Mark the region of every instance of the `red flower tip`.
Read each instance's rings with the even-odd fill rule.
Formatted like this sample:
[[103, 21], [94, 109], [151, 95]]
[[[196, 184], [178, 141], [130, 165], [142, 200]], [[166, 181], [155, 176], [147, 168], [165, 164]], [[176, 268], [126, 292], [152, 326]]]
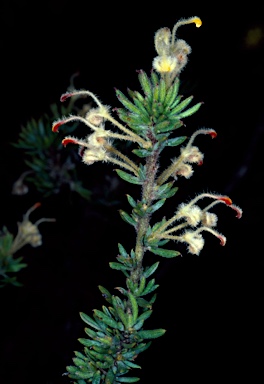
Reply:
[[58, 132], [60, 126], [64, 124], [64, 122], [62, 119], [61, 121], [55, 122], [52, 127], [52, 131], [54, 132]]
[[197, 165], [199, 166], [203, 165], [203, 160], [200, 160]]
[[236, 212], [236, 216], [239, 220], [242, 216], [242, 209], [235, 205], [231, 205], [230, 208], [234, 209]]
[[232, 205], [232, 201], [228, 196], [225, 196], [221, 197], [217, 197], [219, 198], [217, 199], [222, 201], [227, 205], [231, 206]]
[[209, 133], [212, 138], [216, 138], [217, 134], [218, 133], [214, 130], [209, 130], [208, 133], [208, 135]]
[[42, 203], [38, 202], [36, 203], [35, 203], [33, 207], [35, 208], [33, 209], [35, 209], [41, 206], [41, 204]]
[[219, 235], [218, 237], [220, 240], [220, 244], [221, 246], [225, 246], [226, 242], [226, 237], [222, 235]]
[[65, 148], [66, 146], [66, 145], [70, 143], [77, 144], [75, 139], [71, 138], [66, 138], [62, 140], [62, 144]]
[[81, 146], [79, 148], [79, 153], [78, 151], [79, 156], [83, 157], [85, 149], [85, 147]]
[[74, 93], [67, 92], [63, 94], [62, 94], [60, 98], [60, 101], [63, 102], [68, 98], [72, 96], [73, 94]]

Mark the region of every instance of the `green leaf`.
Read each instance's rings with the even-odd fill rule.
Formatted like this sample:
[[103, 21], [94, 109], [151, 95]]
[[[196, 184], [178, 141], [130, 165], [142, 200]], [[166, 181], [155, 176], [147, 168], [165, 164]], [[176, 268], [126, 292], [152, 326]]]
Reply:
[[130, 205], [134, 208], [136, 207], [137, 203], [136, 202], [130, 195], [126, 194], [127, 199]]
[[178, 94], [179, 87], [180, 83], [179, 78], [176, 78], [174, 82], [168, 90], [164, 101], [164, 106], [165, 106], [167, 110], [173, 103]]
[[166, 142], [166, 146], [168, 146], [172, 147], [177, 146], [181, 144], [186, 140], [187, 136], [179, 136], [181, 137], [172, 138], [167, 140]]
[[156, 133], [169, 132], [173, 130], [175, 130], [182, 126], [183, 124], [178, 118], [177, 116], [177, 120], [173, 121], [174, 120], [170, 119], [170, 124], [167, 126], [162, 128], [158, 127], [160, 128], [156, 130]]
[[79, 338], [78, 341], [83, 345], [87, 347], [91, 347], [96, 346], [100, 347], [101, 345], [101, 343], [97, 342], [97, 341], [84, 338]]
[[153, 330], [146, 330], [138, 331], [138, 336], [143, 339], [152, 339], [160, 337], [165, 334], [166, 330], [164, 329], [157, 329]]
[[135, 149], [131, 151], [139, 157], [142, 158], [149, 156], [150, 156], [151, 153], [147, 150], [143, 149]]
[[162, 199], [158, 201], [147, 209], [146, 212], [149, 213], [153, 213], [159, 209], [163, 206], [166, 200], [165, 198], [163, 199]]
[[141, 110], [130, 101], [120, 90], [116, 90], [116, 94], [121, 103], [125, 106], [125, 108], [132, 112], [133, 113], [140, 115], [141, 115]]
[[151, 266], [147, 268], [146, 269], [143, 274], [145, 278], [147, 278], [153, 274], [156, 270], [158, 268], [159, 262], [154, 263], [152, 266]]
[[147, 120], [144, 121], [149, 121], [150, 123], [150, 118], [148, 112], [145, 107], [144, 103], [142, 103], [139, 99], [134, 97], [133, 100], [135, 105], [139, 108], [141, 113], [140, 112], [140, 116], [144, 115]]
[[125, 364], [129, 367], [132, 368], [141, 369], [141, 366], [138, 365], [128, 360], [125, 360], [124, 363]]
[[189, 96], [189, 97], [185, 99], [169, 112], [169, 115], [178, 115], [179, 113], [180, 112], [190, 104], [193, 99], [193, 96]]
[[76, 366], [81, 368], [86, 366], [86, 364], [84, 360], [80, 358], [76, 357], [72, 359], [74, 360], [73, 361]]
[[158, 74], [154, 71], [151, 71], [151, 79], [153, 87], [159, 84], [159, 80], [160, 82]]
[[111, 268], [117, 270], [123, 270], [121, 271], [131, 270], [131, 267], [127, 267], [124, 265], [117, 262], [109, 262], [110, 269]]
[[77, 182], [73, 182], [71, 185], [71, 189], [78, 193], [80, 196], [87, 200], [90, 200], [92, 192], [89, 190], [85, 188], [80, 184], [82, 183]]
[[180, 255], [180, 252], [172, 250], [162, 249], [163, 248], [148, 247], [148, 250], [157, 255], [167, 258], [172, 258]]
[[95, 316], [97, 317], [106, 324], [111, 327], [115, 329], [118, 329], [118, 325], [116, 321], [111, 317], [102, 312], [102, 311], [94, 309], [93, 311]]
[[124, 211], [123, 210], [119, 210], [119, 212], [121, 216], [122, 219], [129, 224], [135, 227], [137, 224], [137, 222], [128, 214]]
[[7, 268], [7, 272], [17, 272], [21, 270], [23, 268], [27, 267], [27, 264], [25, 263], [22, 263], [18, 264], [10, 264]]
[[120, 177], [124, 180], [130, 183], [135, 184], [139, 184], [139, 185], [143, 183], [139, 180], [139, 178], [132, 175], [128, 173], [118, 169], [117, 169], [115, 170]]
[[79, 378], [84, 379], [91, 379], [89, 378], [93, 377], [93, 373], [89, 372], [76, 371], [74, 374]]
[[97, 323], [90, 317], [84, 313], [82, 312], [80, 312], [80, 316], [83, 321], [90, 326], [98, 330], [102, 330], [101, 329]]
[[141, 69], [138, 73], [138, 78], [143, 91], [148, 98], [152, 98], [152, 87], [151, 82], [146, 73], [142, 70]]
[[167, 120], [164, 120], [156, 124], [154, 128], [156, 133], [161, 132], [163, 132], [165, 128], [165, 132], [167, 128], [170, 124], [171, 124], [169, 120], [165, 119]]
[[153, 277], [153, 279], [149, 281], [146, 287], [142, 293], [141, 292], [141, 296], [147, 295], [149, 293], [153, 291], [160, 286], [157, 283], [155, 286], [155, 280]]
[[117, 384], [118, 382], [125, 383], [132, 383], [137, 382], [141, 379], [140, 378], [134, 377], [116, 377]]
[[112, 296], [109, 291], [105, 288], [103, 286], [99, 285], [98, 287], [100, 291], [101, 291], [103, 296], [106, 300], [107, 301], [111, 304], [112, 304]]
[[126, 315], [124, 311], [119, 302], [120, 301], [121, 301], [119, 297], [113, 296], [113, 304], [114, 306], [116, 311], [119, 318], [122, 322], [124, 324], [125, 328], [127, 328], [128, 320]]
[[112, 370], [113, 369], [109, 369], [105, 378], [105, 384], [113, 384], [115, 380], [115, 375]]
[[94, 374], [92, 381], [92, 384], [100, 384], [101, 378], [101, 374], [99, 370]]
[[135, 292], [134, 292], [137, 297], [140, 296], [143, 291], [144, 291], [146, 282], [146, 278], [143, 274], [140, 279], [140, 282], [138, 288], [135, 289]]
[[134, 297], [132, 293], [129, 292], [128, 295], [128, 297], [130, 301], [132, 309], [133, 324], [131, 325], [134, 325], [137, 320], [138, 316], [138, 306], [136, 298]]
[[118, 247], [120, 255], [126, 258], [130, 257], [129, 256], [122, 244], [118, 243]]
[[187, 117], [195, 113], [200, 108], [203, 103], [201, 102], [194, 105], [194, 106], [183, 112], [176, 116], [179, 118], [179, 119]]
[[175, 193], [178, 191], [178, 187], [173, 187], [175, 188], [171, 188], [171, 190], [166, 193], [163, 194], [164, 199], [165, 198], [169, 198], [175, 195]]
[[159, 83], [159, 101], [162, 105], [165, 99], [166, 93], [166, 85], [165, 80], [161, 78], [161, 79]]
[[[135, 329], [139, 329], [141, 328], [145, 320], [149, 318], [151, 315], [153, 311], [152, 310], [148, 310], [143, 313], [138, 317], [137, 322], [134, 327]], [[139, 328], [138, 325], [140, 322], [141, 324], [139, 325], [141, 325]]]

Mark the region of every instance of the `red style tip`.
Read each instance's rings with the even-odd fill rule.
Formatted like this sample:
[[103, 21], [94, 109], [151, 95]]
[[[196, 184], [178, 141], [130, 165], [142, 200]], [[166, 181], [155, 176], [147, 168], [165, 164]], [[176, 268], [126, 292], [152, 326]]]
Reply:
[[227, 205], [231, 206], [232, 205], [232, 201], [229, 197], [225, 196], [223, 197], [219, 197], [218, 200], [222, 201]]
[[35, 208], [33, 209], [35, 209], [41, 206], [41, 204], [42, 203], [38, 202], [36, 203], [35, 203], [33, 207]]
[[71, 143], [73, 144], [77, 144], [76, 140], [72, 138], [66, 138], [62, 140], [62, 144], [65, 148], [67, 144]]
[[230, 208], [234, 209], [236, 212], [236, 216], [239, 220], [242, 216], [242, 209], [238, 207], [235, 205], [231, 205]]
[[54, 132], [58, 132], [60, 126], [64, 124], [64, 121], [59, 121], [55, 123], [54, 123], [52, 127], [52, 131]]
[[197, 165], [199, 166], [203, 165], [203, 160], [200, 160]]
[[60, 98], [60, 101], [63, 102], [68, 98], [72, 96], [74, 94], [67, 92], [63, 94], [62, 94]]
[[220, 244], [221, 246], [225, 246], [226, 242], [226, 238], [223, 236], [219, 236]]
[[213, 130], [211, 130], [207, 132], [209, 133], [207, 134], [211, 134], [210, 135], [213, 139], [217, 137], [217, 132]]

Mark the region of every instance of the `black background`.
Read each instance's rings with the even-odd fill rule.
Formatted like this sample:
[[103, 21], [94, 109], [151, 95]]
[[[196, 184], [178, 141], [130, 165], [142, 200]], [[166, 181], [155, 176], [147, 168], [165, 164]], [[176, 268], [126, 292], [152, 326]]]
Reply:
[[[171, 29], [178, 18], [198, 15], [204, 23], [199, 30], [193, 24], [179, 28], [178, 37], [186, 40], [193, 47], [188, 64], [181, 77], [188, 85], [196, 100], [205, 102], [202, 108], [186, 122], [185, 132], [188, 136], [197, 128], [207, 127], [217, 130], [218, 138], [198, 137], [196, 143], [205, 154], [204, 166], [197, 168], [191, 180], [179, 180], [179, 192], [166, 204], [165, 213], [169, 218], [178, 204], [206, 191], [228, 194], [243, 210], [243, 217], [238, 221], [232, 211], [219, 204], [216, 211], [219, 217], [218, 230], [227, 237], [226, 247], [220, 247], [217, 239], [205, 234], [206, 244], [199, 257], [188, 254], [185, 248], [180, 248], [184, 257], [171, 260], [162, 259], [156, 277], [159, 288], [152, 318], [147, 321], [149, 328], [165, 328], [168, 332], [137, 359], [143, 370], [132, 373], [141, 377], [143, 382], [173, 382], [184, 383], [194, 379], [209, 382], [227, 378], [238, 381], [246, 377], [251, 383], [263, 380], [263, 273], [263, 146], [264, 114], [263, 107], [264, 63], [263, 38], [255, 45], [246, 44], [250, 31], [259, 28], [264, 35], [264, 7], [260, 2], [252, 1], [233, 9], [223, 2], [191, 4], [116, 3], [97, 4], [79, 1], [10, 1], [1, 3], [1, 152], [1, 224], [16, 232], [16, 224], [29, 207], [39, 200], [43, 204], [32, 216], [32, 220], [41, 217], [56, 217], [56, 223], [42, 224], [43, 246], [34, 250], [28, 246], [19, 251], [29, 266], [18, 275], [23, 288], [7, 287], [0, 290], [1, 328], [0, 382], [4, 384], [57, 384], [70, 382], [63, 374], [75, 351], [82, 348], [77, 339], [84, 336], [84, 324], [79, 317], [80, 310], [90, 315], [93, 308], [100, 309], [104, 302], [97, 287], [102, 284], [114, 293], [114, 287], [125, 284], [121, 274], [109, 268], [108, 263], [115, 260], [119, 241], [129, 250], [134, 245], [134, 232], [119, 218], [118, 209], [130, 210], [124, 194], [138, 195], [137, 187], [120, 182], [109, 198], [111, 202], [104, 207], [67, 194], [44, 199], [33, 191], [22, 197], [11, 195], [12, 184], [24, 169], [23, 156], [9, 144], [17, 139], [20, 127], [32, 117], [39, 118], [66, 91], [72, 73], [79, 71], [77, 87], [92, 90], [106, 105], [119, 106], [113, 87], [126, 92], [126, 88], [139, 89], [136, 70], [141, 69], [149, 72], [154, 54], [153, 35], [158, 28], [167, 26]], [[114, 180], [115, 174], [110, 165], [99, 164], [83, 168], [82, 174], [86, 184], [99, 197], [101, 185], [105, 186], [105, 174]], [[145, 262], [150, 263], [160, 258], [148, 255]], [[113, 199], [119, 203], [111, 206]]]

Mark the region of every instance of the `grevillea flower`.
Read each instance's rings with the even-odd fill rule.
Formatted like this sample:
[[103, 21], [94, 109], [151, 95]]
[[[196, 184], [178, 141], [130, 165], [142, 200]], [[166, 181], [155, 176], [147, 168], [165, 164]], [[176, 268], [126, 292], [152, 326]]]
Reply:
[[176, 32], [179, 27], [183, 25], [194, 23], [198, 29], [202, 24], [201, 18], [195, 16], [187, 19], [182, 19], [175, 24], [173, 28], [172, 33], [168, 27], [159, 29], [155, 34], [154, 41], [155, 48], [158, 54], [158, 56], [154, 58], [153, 63], [153, 68], [158, 72], [162, 74], [169, 74], [172, 80], [183, 69], [186, 64], [188, 59], [188, 55], [191, 51], [191, 47], [182, 39], [176, 39]]
[[18, 232], [12, 244], [11, 252], [14, 253], [27, 244], [31, 245], [33, 247], [37, 247], [42, 245], [42, 237], [40, 232], [38, 228], [39, 224], [46, 222], [53, 222], [56, 220], [52, 218], [42, 218], [37, 221], [33, 223], [29, 220], [29, 216], [36, 208], [40, 207], [41, 203], [36, 203], [29, 209], [23, 217], [23, 221], [18, 223]]
[[[236, 211], [236, 217], [241, 219], [242, 213], [242, 209], [233, 204], [231, 199], [227, 196], [209, 193], [202, 193], [194, 198], [188, 203], [184, 203], [180, 204], [174, 216], [161, 225], [158, 229], [151, 234], [150, 239], [168, 239], [177, 241], [187, 243], [189, 252], [198, 255], [203, 247], [204, 245], [204, 240], [200, 232], [206, 231], [217, 237], [220, 241], [220, 245], [224, 246], [226, 242], [226, 237], [212, 228], [216, 226], [218, 218], [216, 214], [208, 211], [211, 209], [217, 204], [222, 203]], [[204, 208], [200, 208], [196, 203], [205, 198], [209, 198], [215, 200]], [[184, 232], [180, 234], [174, 234], [184, 229]], [[175, 225], [175, 223], [181, 219], [181, 223]], [[192, 226], [192, 230], [187, 228]]]
[[193, 174], [193, 169], [190, 164], [195, 163], [202, 166], [204, 155], [199, 151], [198, 147], [194, 146], [193, 145], [194, 140], [197, 136], [201, 134], [205, 135], [209, 135], [214, 139], [217, 135], [216, 130], [203, 128], [196, 131], [190, 138], [186, 146], [181, 149], [181, 153], [179, 157], [172, 160], [172, 164], [165, 170], [160, 175], [157, 180], [157, 184], [160, 185], [164, 183], [169, 177], [172, 177], [176, 180], [178, 176], [182, 176], [186, 178], [190, 178]]

